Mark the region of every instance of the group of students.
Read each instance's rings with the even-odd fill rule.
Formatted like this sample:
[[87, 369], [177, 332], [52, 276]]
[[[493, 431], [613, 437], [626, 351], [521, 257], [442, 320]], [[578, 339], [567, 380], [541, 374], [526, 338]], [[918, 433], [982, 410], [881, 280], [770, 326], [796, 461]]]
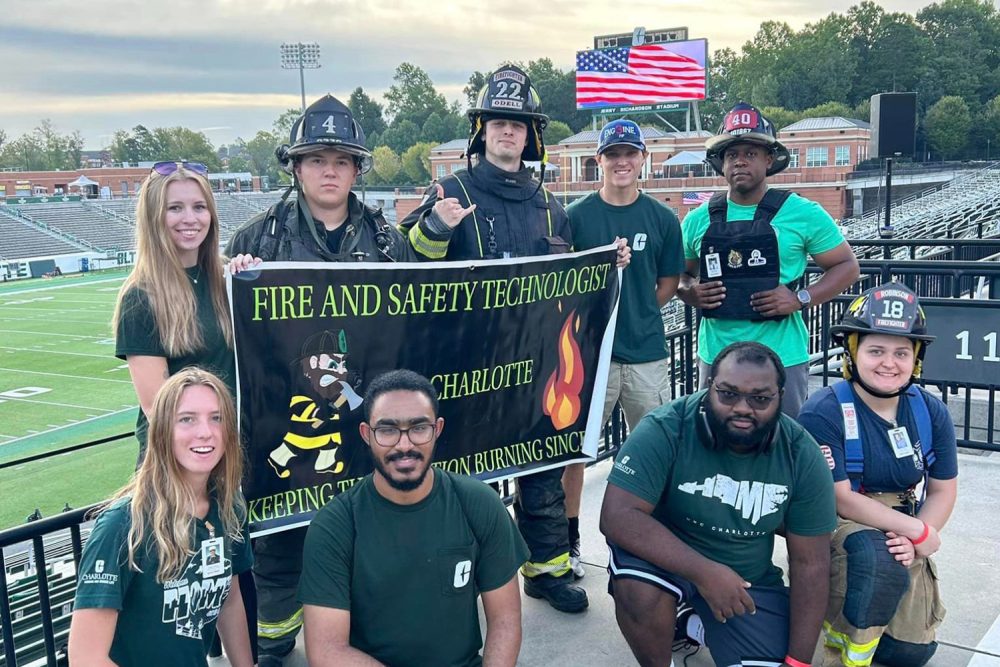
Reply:
[[[670, 569], [697, 553], [724, 566], [755, 595], [757, 588], [781, 587], [768, 561], [726, 564], [729, 552], [758, 553], [777, 529], [728, 532], [721, 543], [694, 530], [700, 509], [682, 510], [660, 503], [672, 492], [707, 497], [744, 516], [754, 501], [729, 499], [722, 477], [736, 494], [767, 487], [768, 514], [795, 511], [786, 528], [789, 544], [823, 544], [833, 575], [823, 628], [827, 665], [923, 665], [932, 655], [934, 629], [942, 616], [931, 556], [955, 501], [956, 444], [947, 409], [929, 393], [911, 387], [931, 338], [914, 293], [892, 284], [864, 293], [833, 332], [845, 349], [844, 385], [816, 392], [797, 416], [811, 436], [778, 411], [799, 412], [806, 386], [797, 349], [792, 355], [729, 349], [751, 339], [781, 347], [781, 339], [805, 340], [799, 310], [834, 297], [857, 277], [842, 236], [796, 238], [800, 257], [789, 263], [785, 256], [792, 232], [775, 235], [806, 206], [800, 198], [756, 207], [767, 190], [764, 177], [788, 161], [767, 122], [753, 107], [737, 105], [708, 149], [730, 186], [729, 194], [680, 226], [669, 209], [636, 189], [647, 156], [640, 128], [615, 120], [601, 132], [602, 190], [570, 207], [569, 216], [523, 162], [543, 159], [546, 116], [526, 74], [508, 65], [489, 77], [470, 113], [469, 167], [432, 185], [419, 208], [394, 228], [350, 191], [355, 179], [372, 166], [364, 135], [348, 108], [330, 95], [314, 103], [293, 128], [279, 155], [291, 175], [298, 199], [285, 198], [235, 233], [226, 250], [231, 272], [248, 269], [260, 261], [433, 261], [531, 256], [618, 243], [618, 264], [625, 270], [606, 416], [618, 399], [634, 433], [618, 455], [600, 523], [612, 546], [612, 585], [620, 627], [641, 664], [667, 664], [679, 602], [695, 604], [718, 664], [809, 665], [823, 614], [771, 616], [785, 629], [724, 621], [752, 611], [757, 600], [738, 596], [726, 607], [699, 577]], [[236, 374], [218, 220], [205, 166], [188, 162], [157, 162], [137, 200], [137, 265], [124, 283], [114, 315], [116, 354], [127, 362], [140, 405], [136, 434], [140, 444], [138, 471], [102, 509], [81, 562], [69, 651], [71, 664], [202, 664], [217, 629], [232, 665], [278, 665], [293, 648], [304, 619], [378, 652], [364, 656], [387, 664], [443, 664], [433, 656], [372, 641], [358, 624], [364, 616], [321, 613], [318, 607], [351, 611], [359, 593], [348, 582], [314, 592], [299, 580], [317, 582], [316, 563], [302, 561], [311, 544], [330, 546], [323, 540], [347, 499], [321, 511], [326, 527], [257, 538], [251, 548], [240, 490], [243, 462], [232, 401]], [[578, 524], [582, 467], [519, 477], [514, 505], [517, 531], [495, 519], [496, 507], [482, 511], [503, 547], [469, 558], [487, 610], [487, 644], [466, 634], [447, 664], [514, 664], [521, 640], [509, 627], [519, 565], [525, 594], [548, 601], [556, 610], [578, 613], [588, 606], [586, 592], [573, 582], [581, 575]], [[432, 444], [444, 423], [438, 417], [433, 387], [409, 376], [371, 381], [362, 425], [377, 471], [372, 476], [372, 507], [383, 501], [420, 505], [439, 483], [465, 489], [465, 484], [428, 469], [431, 456], [419, 454], [419, 445]], [[658, 309], [676, 293], [707, 315], [727, 301], [736, 313], [710, 322], [700, 337], [703, 391], [671, 403]], [[809, 467], [814, 489], [722, 473], [669, 487], [683, 458], [715, 447], [741, 467], [777, 454]], [[428, 414], [404, 430], [393, 413], [383, 423], [370, 414], [378, 397], [416, 393], [419, 406], [382, 397], [379, 409], [417, 409]], [[779, 273], [742, 280], [749, 249], [763, 234], [765, 257]], [[802, 274], [807, 252], [826, 270], [822, 280], [797, 293], [785, 285]], [[651, 533], [636, 530], [635, 511], [654, 519], [664, 553], [652, 553], [632, 542], [647, 540]], [[777, 642], [743, 643], [732, 638], [744, 629], [784, 638]], [[656, 469], [641, 492], [630, 480], [643, 459]], [[684, 411], [703, 416], [708, 430], [673, 419]], [[737, 323], [783, 328], [769, 338]], [[454, 570], [454, 588], [469, 580], [460, 560]], [[307, 651], [331, 649], [307, 631]], [[256, 610], [246, 609], [244, 595], [254, 585]], [[792, 576], [791, 610], [802, 597]], [[502, 564], [481, 560], [502, 551]], [[709, 237], [689, 239], [689, 227]]]

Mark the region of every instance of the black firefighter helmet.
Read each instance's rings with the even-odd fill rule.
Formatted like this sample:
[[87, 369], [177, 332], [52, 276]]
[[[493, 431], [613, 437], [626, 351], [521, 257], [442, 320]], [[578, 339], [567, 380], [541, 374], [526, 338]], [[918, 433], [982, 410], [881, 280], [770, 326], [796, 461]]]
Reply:
[[372, 152], [366, 147], [366, 138], [363, 130], [348, 107], [328, 93], [309, 106], [304, 113], [291, 128], [289, 143], [278, 147], [276, 154], [284, 169], [290, 173], [293, 159], [312, 152], [332, 148], [354, 156], [361, 173], [366, 173], [371, 169], [373, 162]]
[[738, 102], [726, 116], [717, 134], [706, 141], [706, 160], [719, 175], [723, 175], [723, 155], [729, 146], [739, 143], [752, 143], [765, 147], [773, 155], [774, 161], [765, 174], [770, 177], [782, 171], [789, 166], [790, 154], [786, 147], [777, 140], [774, 126], [758, 109], [744, 102]]
[[505, 118], [524, 122], [528, 128], [526, 145], [521, 156], [522, 161], [544, 161], [545, 151], [543, 132], [550, 118], [542, 112], [540, 97], [524, 71], [514, 65], [505, 65], [490, 75], [478, 94], [475, 106], [468, 111], [470, 123], [470, 134], [467, 153], [471, 156], [485, 151], [484, 133], [486, 120], [497, 118]]
[[845, 378], [849, 380], [854, 379], [855, 360], [860, 337], [866, 334], [879, 334], [903, 337], [914, 342], [915, 363], [912, 377], [919, 377], [927, 345], [937, 338], [927, 333], [926, 317], [915, 293], [903, 284], [891, 282], [867, 289], [851, 303], [838, 323], [830, 328], [831, 340], [845, 349], [845, 361], [842, 371]]

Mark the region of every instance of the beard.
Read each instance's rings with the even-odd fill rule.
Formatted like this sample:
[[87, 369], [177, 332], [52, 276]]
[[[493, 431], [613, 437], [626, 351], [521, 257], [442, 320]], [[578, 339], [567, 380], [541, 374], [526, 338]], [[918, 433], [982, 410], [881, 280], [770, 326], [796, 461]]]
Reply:
[[420, 452], [412, 448], [409, 452], [392, 454], [386, 456], [384, 460], [373, 455], [372, 458], [376, 469], [379, 473], [393, 489], [404, 492], [412, 491], [418, 488], [424, 481], [430, 468], [429, 464], [424, 467], [417, 478], [398, 480], [391, 476], [385, 464], [394, 461], [405, 458], [411, 458], [417, 461], [422, 461], [426, 459]]
[[769, 419], [762, 422], [755, 415], [741, 416], [741, 419], [746, 419], [753, 422], [753, 428], [749, 430], [736, 429], [729, 424], [735, 417], [724, 418], [717, 416], [710, 403], [705, 410], [705, 414], [714, 437], [721, 443], [730, 448], [742, 451], [754, 451], [762, 449], [770, 439], [772, 433], [776, 426], [781, 414], [780, 409]]

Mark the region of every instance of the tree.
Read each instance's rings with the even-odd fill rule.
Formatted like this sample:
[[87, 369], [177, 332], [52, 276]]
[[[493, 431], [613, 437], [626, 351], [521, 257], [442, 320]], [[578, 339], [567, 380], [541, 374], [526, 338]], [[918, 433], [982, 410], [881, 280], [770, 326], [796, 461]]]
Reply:
[[544, 132], [544, 139], [546, 144], [551, 145], [556, 144], [574, 134], [573, 130], [565, 122], [554, 120], [549, 123]]
[[[261, 129], [254, 137], [245, 144], [245, 152], [250, 164], [250, 172], [261, 177], [266, 177], [269, 185], [276, 185], [282, 180], [279, 175], [279, 167], [275, 153], [276, 146], [283, 141], [287, 141], [287, 135], [280, 140], [275, 134]], [[280, 172], [281, 175], [288, 176], [284, 172]]]
[[830, 101], [804, 110], [800, 113], [800, 118], [842, 117], [847, 118], [852, 117], [853, 109], [843, 102], [835, 101]]
[[0, 129], [0, 151], [2, 151], [3, 147], [6, 142], [7, 138], [7, 136], [4, 130]]
[[974, 138], [976, 145], [981, 147], [984, 156], [989, 149], [989, 158], [1000, 153], [1000, 95], [997, 95], [984, 106], [977, 123]]
[[417, 143], [410, 147], [402, 154], [401, 159], [402, 169], [411, 182], [417, 184], [426, 184], [430, 179], [430, 163], [429, 158], [431, 149], [433, 145], [427, 142]]
[[210, 141], [204, 133], [177, 126], [170, 128], [157, 128], [152, 131], [158, 145], [163, 146], [161, 155], [152, 159], [167, 160], [182, 160], [198, 162], [205, 164], [211, 172], [221, 170], [221, 164], [215, 149]]
[[392, 125], [381, 136], [381, 143], [391, 148], [397, 153], [401, 153], [419, 141], [421, 130], [413, 121], [407, 119]]
[[82, 137], [78, 131], [68, 134], [61, 134], [49, 119], [43, 119], [37, 127], [13, 141], [7, 142], [5, 136], [0, 153], [0, 166], [34, 171], [73, 170], [80, 168], [83, 143]]
[[[1000, 81], [1000, 14], [991, 0], [944, 0], [926, 7], [916, 15], [918, 23], [932, 43], [928, 58], [928, 73], [936, 85], [928, 92], [962, 97], [970, 104], [982, 103], [997, 93], [996, 87]], [[937, 101], [935, 96], [927, 102]]]
[[479, 91], [486, 83], [486, 75], [479, 71], [474, 71], [470, 76], [465, 87], [463, 88], [463, 92], [466, 97], [469, 109], [475, 107]]
[[430, 114], [436, 111], [444, 115], [448, 112], [448, 105], [444, 96], [437, 92], [428, 74], [420, 67], [404, 62], [398, 66], [393, 77], [394, 83], [385, 94], [388, 114], [392, 117], [392, 127], [405, 120], [413, 122], [418, 128], [422, 127]]
[[357, 87], [351, 94], [348, 104], [355, 119], [361, 127], [369, 141], [369, 146], [377, 145], [372, 142], [376, 137], [384, 132], [387, 126], [383, 114], [383, 106], [372, 99], [365, 93], [362, 87]]
[[968, 141], [972, 120], [968, 105], [960, 96], [944, 96], [928, 110], [924, 121], [928, 143], [935, 150], [945, 159], [957, 156], [963, 151]]
[[272, 129], [274, 133], [281, 137], [286, 141], [290, 134], [291, 128], [302, 115], [301, 109], [295, 108], [290, 108], [283, 112], [278, 117], [272, 124]]
[[399, 155], [387, 146], [382, 145], [375, 148], [373, 152], [374, 162], [373, 170], [376, 174], [381, 182], [387, 184], [392, 184], [401, 171], [401, 161]]
[[759, 110], [773, 125], [776, 132], [800, 120], [804, 117], [801, 112], [790, 111], [782, 107], [760, 107]]

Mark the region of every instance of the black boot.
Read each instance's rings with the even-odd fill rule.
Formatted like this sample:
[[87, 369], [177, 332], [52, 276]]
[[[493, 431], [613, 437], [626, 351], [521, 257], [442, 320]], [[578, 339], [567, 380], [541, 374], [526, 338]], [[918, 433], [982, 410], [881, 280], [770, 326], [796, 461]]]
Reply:
[[523, 586], [525, 594], [535, 599], [544, 599], [556, 610], [569, 613], [576, 613], [584, 611], [589, 605], [586, 591], [582, 588], [573, 584], [573, 574], [569, 571], [566, 575], [557, 577], [547, 574], [543, 574], [532, 577], [525, 577]]

